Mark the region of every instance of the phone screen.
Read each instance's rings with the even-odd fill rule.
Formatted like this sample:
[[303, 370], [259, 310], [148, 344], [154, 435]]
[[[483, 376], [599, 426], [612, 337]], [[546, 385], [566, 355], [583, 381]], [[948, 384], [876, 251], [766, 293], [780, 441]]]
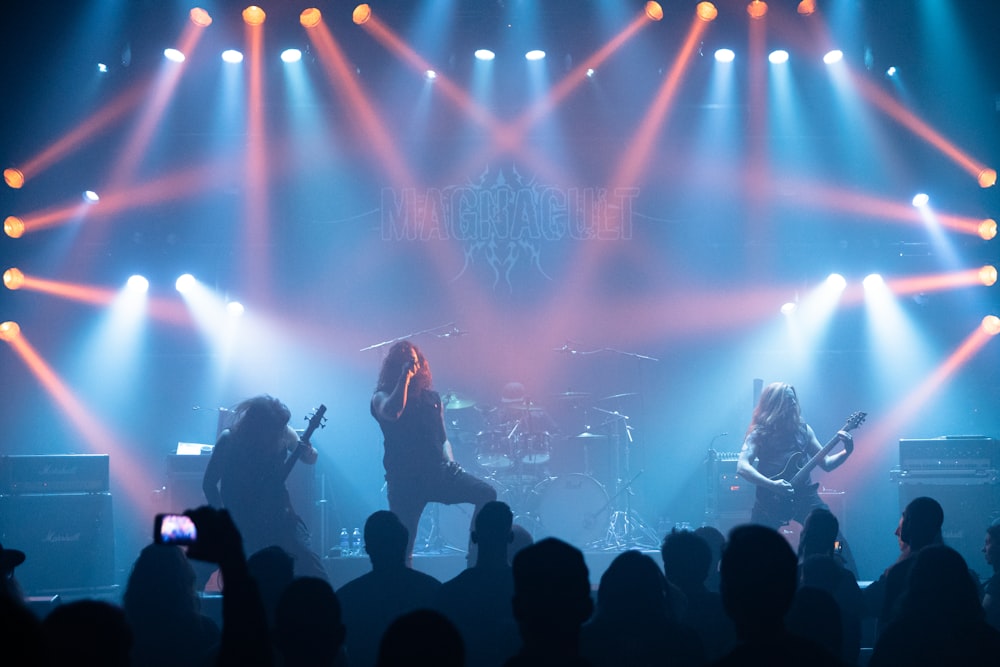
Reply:
[[154, 527], [154, 542], [164, 544], [189, 545], [195, 542], [197, 537], [197, 531], [193, 520], [188, 516], [181, 514], [161, 514], [156, 516]]

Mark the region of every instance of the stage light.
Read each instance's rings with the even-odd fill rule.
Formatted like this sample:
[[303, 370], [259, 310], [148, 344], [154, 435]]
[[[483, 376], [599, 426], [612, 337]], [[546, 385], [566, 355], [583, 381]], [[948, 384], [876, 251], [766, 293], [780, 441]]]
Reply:
[[86, 202], [91, 204], [99, 202], [100, 198], [96, 192], [92, 190], [85, 190], [82, 196]]
[[870, 274], [864, 278], [862, 282], [863, 286], [866, 290], [874, 289], [884, 284], [884, 281], [881, 275], [877, 274]]
[[437, 78], [437, 73], [433, 70], [427, 70], [425, 73], [425, 77], [426, 79], [431, 81]]
[[316, 27], [320, 24], [322, 17], [320, 10], [316, 8], [307, 8], [301, 12], [299, 19], [301, 25], [307, 29]]
[[234, 64], [241, 63], [244, 59], [244, 55], [240, 51], [233, 49], [224, 50], [221, 55], [223, 61], [227, 63]]
[[841, 291], [845, 289], [847, 284], [845, 279], [841, 274], [833, 273], [826, 278], [826, 284], [831, 288], [838, 291]]
[[886, 76], [890, 78], [894, 78], [898, 71], [896, 67], [894, 66], [890, 66], [886, 71]]
[[23, 173], [19, 170], [15, 168], [8, 168], [3, 171], [4, 180], [9, 187], [13, 189], [20, 189], [24, 184], [25, 179]]
[[477, 60], [484, 61], [491, 61], [495, 59], [495, 54], [492, 50], [486, 49], [479, 49], [474, 52], [474, 56]]
[[829, 65], [839, 62], [843, 59], [843, 53], [840, 49], [835, 49], [828, 52], [823, 56], [823, 62]]
[[710, 2], [699, 2], [696, 8], [696, 14], [699, 19], [705, 22], [710, 22], [716, 19], [718, 15], [718, 11], [714, 4]]
[[189, 18], [192, 23], [197, 26], [204, 27], [211, 25], [213, 19], [209, 13], [204, 9], [200, 7], [195, 7], [190, 10], [189, 14]]
[[[23, 220], [16, 216], [8, 216], [4, 222], [4, 233], [11, 238], [20, 238], [23, 234], [25, 230], [25, 226]], [[994, 235], [995, 233], [995, 222], [994, 224]]]
[[173, 62], [180, 63], [184, 62], [185, 56], [182, 52], [176, 49], [172, 48], [166, 48], [163, 53], [165, 58]]
[[654, 21], [661, 21], [664, 16], [662, 7], [658, 2], [652, 1], [648, 1], [645, 5], [645, 13], [648, 18]]
[[97, 66], [97, 70], [99, 74], [107, 74], [109, 70], [107, 65], [104, 63], [98, 63]]
[[735, 58], [735, 53], [730, 49], [723, 48], [715, 51], [714, 57], [717, 62], [722, 62], [726, 63], [733, 62]]
[[245, 312], [245, 308], [240, 302], [236, 301], [231, 301], [226, 304], [226, 308], [228, 312], [231, 316], [236, 317], [241, 316]]
[[259, 6], [251, 5], [244, 9], [242, 13], [242, 16], [245, 23], [250, 26], [258, 26], [263, 24], [266, 19], [266, 14]]
[[789, 55], [787, 51], [780, 49], [773, 51], [769, 54], [768, 59], [772, 64], [782, 64], [787, 62], [789, 58]]
[[991, 240], [996, 236], [997, 230], [997, 224], [995, 220], [991, 219], [986, 219], [979, 224], [978, 231], [979, 236], [984, 240]]
[[363, 25], [372, 17], [372, 11], [370, 5], [366, 4], [358, 4], [353, 11], [352, 16], [353, 22], [358, 25]]
[[23, 286], [24, 280], [24, 274], [18, 268], [13, 267], [6, 270], [3, 275], [3, 284], [10, 290], [16, 290]]
[[280, 57], [283, 62], [288, 63], [300, 62], [302, 58], [302, 52], [298, 49], [292, 47], [281, 52]]
[[793, 302], [787, 302], [781, 306], [780, 311], [783, 315], [790, 315], [797, 310], [797, 304]]
[[812, 15], [816, 11], [816, 7], [815, 0], [801, 0], [797, 7], [797, 11], [800, 15], [807, 16]]
[[190, 274], [184, 274], [179, 276], [175, 282], [175, 289], [182, 294], [189, 292], [193, 288], [194, 288], [197, 282], [195, 278]]
[[20, 333], [20, 327], [16, 322], [10, 321], [6, 321], [0, 324], [0, 340], [9, 341], [14, 340]]
[[[1000, 317], [993, 315], [988, 315], [982, 319], [981, 325], [985, 332], [993, 336], [1000, 334]], [[0, 325], [0, 330], [2, 330], [3, 325]]]
[[140, 275], [131, 275], [127, 281], [126, 286], [129, 291], [135, 293], [148, 293], [149, 285], [148, 279]]
[[752, 0], [747, 6], [747, 12], [751, 19], [756, 20], [762, 19], [767, 14], [768, 8], [767, 4], [761, 0]]
[[586, 71], [586, 76], [589, 78], [593, 78], [595, 74], [595, 70], [592, 68], [588, 68]]
[[543, 50], [536, 49], [528, 51], [525, 55], [526, 60], [532, 61], [536, 61], [544, 59], [546, 54]]
[[914, 207], [921, 208], [925, 206], [929, 203], [929, 196], [925, 193], [918, 193], [912, 198], [911, 202]]
[[988, 188], [994, 186], [997, 181], [997, 173], [995, 169], [985, 168], [978, 174], [978, 182], [981, 188]]
[[979, 277], [984, 286], [991, 286], [995, 284], [997, 280], [997, 270], [995, 266], [991, 265], [984, 265], [979, 271]]

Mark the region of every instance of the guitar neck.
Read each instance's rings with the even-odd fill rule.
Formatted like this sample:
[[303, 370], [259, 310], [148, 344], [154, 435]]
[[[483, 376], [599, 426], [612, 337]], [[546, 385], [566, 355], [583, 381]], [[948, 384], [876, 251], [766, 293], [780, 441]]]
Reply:
[[810, 473], [812, 469], [818, 465], [839, 441], [839, 435], [836, 435], [803, 465], [799, 470], [789, 481], [793, 486], [797, 486], [803, 483]]

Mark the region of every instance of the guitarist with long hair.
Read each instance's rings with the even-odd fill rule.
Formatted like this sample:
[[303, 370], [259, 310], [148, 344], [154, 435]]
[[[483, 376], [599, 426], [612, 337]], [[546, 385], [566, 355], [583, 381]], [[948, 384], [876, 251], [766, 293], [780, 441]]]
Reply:
[[[289, 424], [290, 411], [284, 403], [270, 395], [259, 395], [243, 401], [234, 407], [235, 422], [220, 434], [204, 474], [202, 487], [209, 504], [217, 508], [226, 507], [242, 535], [247, 555], [275, 544], [293, 556], [296, 576], [327, 577], [322, 561], [310, 548], [309, 530], [292, 506], [285, 480], [296, 459], [310, 465], [317, 463], [318, 453], [309, 442], [307, 434], [303, 441]], [[316, 427], [311, 421], [309, 435]]]
[[[756, 499], [751, 516], [751, 522], [778, 528], [793, 519], [801, 524], [810, 511], [818, 507], [830, 509], [819, 497], [816, 484], [811, 484], [808, 471], [815, 465], [828, 472], [842, 465], [853, 451], [854, 443], [849, 431], [863, 421], [865, 413], [856, 413], [826, 446], [821, 445], [812, 428], [803, 420], [795, 389], [787, 383], [777, 382], [764, 387], [754, 412], [737, 462], [737, 473], [756, 486]], [[827, 453], [839, 443], [843, 443], [843, 449], [835, 454]]]

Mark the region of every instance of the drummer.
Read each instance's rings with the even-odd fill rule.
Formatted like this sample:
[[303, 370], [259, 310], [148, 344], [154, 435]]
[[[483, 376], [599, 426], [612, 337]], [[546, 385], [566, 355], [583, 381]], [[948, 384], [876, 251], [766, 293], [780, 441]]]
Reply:
[[501, 405], [499, 409], [499, 422], [507, 432], [507, 438], [517, 445], [513, 449], [521, 454], [522, 464], [542, 464], [547, 462], [549, 453], [548, 438], [557, 431], [556, 423], [544, 409], [537, 406], [528, 398], [523, 383], [513, 381], [505, 384], [501, 391]]

